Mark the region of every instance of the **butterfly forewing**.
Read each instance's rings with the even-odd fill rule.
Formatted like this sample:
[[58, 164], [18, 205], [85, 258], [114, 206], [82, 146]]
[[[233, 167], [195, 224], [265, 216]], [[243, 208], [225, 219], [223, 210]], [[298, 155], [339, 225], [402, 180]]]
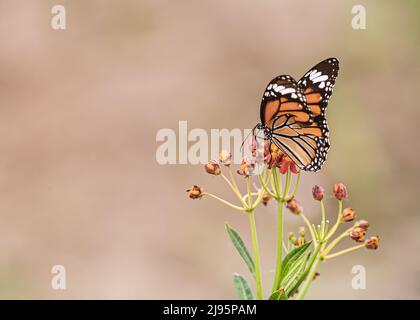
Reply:
[[338, 74], [339, 66], [339, 61], [335, 58], [329, 58], [319, 63], [308, 71], [298, 82], [298, 85], [302, 90], [306, 98], [306, 102], [311, 111], [314, 116], [325, 116], [325, 112]]
[[312, 122], [312, 116], [310, 110], [306, 104], [306, 99], [302, 91], [298, 86], [297, 82], [290, 76], [286, 75], [282, 75], [275, 78], [268, 84], [264, 93], [260, 109], [260, 113], [262, 124], [268, 127], [271, 127], [274, 120], [282, 115], [289, 114], [295, 117], [295, 122], [308, 123]]
[[330, 147], [329, 136], [329, 130], [326, 118], [326, 109], [333, 91], [339, 68], [339, 61], [335, 58], [329, 58], [319, 63], [308, 71], [298, 82], [298, 86], [302, 89], [307, 101], [307, 106], [310, 108], [314, 118], [314, 122], [311, 124], [311, 128], [317, 127], [321, 135], [316, 137], [317, 147], [315, 156], [309, 164], [302, 168], [302, 169], [310, 171], [317, 171], [321, 169], [323, 163], [325, 162], [328, 151]]

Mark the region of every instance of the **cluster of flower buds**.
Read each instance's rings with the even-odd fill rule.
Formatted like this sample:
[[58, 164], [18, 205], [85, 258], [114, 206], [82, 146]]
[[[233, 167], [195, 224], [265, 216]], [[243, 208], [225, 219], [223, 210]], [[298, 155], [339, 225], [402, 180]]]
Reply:
[[289, 232], [288, 235], [288, 240], [292, 243], [294, 244], [297, 240], [297, 239], [293, 232]]
[[375, 250], [378, 248], [379, 244], [379, 236], [372, 236], [367, 240], [365, 242], [365, 236], [367, 231], [369, 227], [369, 222], [365, 220], [361, 220], [357, 222], [356, 222], [353, 228], [351, 229], [350, 233], [350, 237], [354, 240], [358, 242], [364, 242], [367, 249], [371, 249]]
[[[232, 163], [232, 154], [225, 150], [222, 150], [219, 155], [219, 161], [212, 160], [207, 163], [204, 167], [205, 171], [209, 174], [216, 175], [216, 176], [221, 174], [221, 165], [228, 167], [230, 167]], [[237, 169], [237, 174], [244, 176], [249, 176], [253, 174], [256, 163], [256, 159], [254, 155], [250, 157], [243, 157], [242, 162], [239, 169]]]
[[[336, 183], [333, 188], [333, 193], [335, 197], [339, 200], [343, 199], [348, 198], [348, 194], [347, 189], [345, 185], [341, 183]], [[325, 191], [323, 187], [316, 185], [312, 188], [312, 193], [313, 199], [319, 201], [323, 200], [325, 193]]]
[[299, 238], [296, 237], [293, 232], [289, 232], [288, 238], [290, 243], [296, 247], [300, 246], [301, 245], [303, 241]]
[[[355, 223], [353, 227], [349, 233], [350, 238], [360, 243], [365, 243], [365, 247], [369, 249], [377, 249], [379, 242], [379, 236], [373, 236], [366, 240], [365, 239], [366, 235], [369, 225], [368, 221], [364, 220], [360, 220]], [[341, 200], [345, 199], [349, 197], [347, 189], [345, 185], [341, 183], [336, 183], [333, 188], [333, 193], [336, 199]], [[356, 211], [351, 208], [345, 208], [341, 214], [341, 220], [344, 222], [350, 222], [354, 220], [357, 216]], [[316, 184], [312, 189], [312, 193], [313, 199], [319, 201], [323, 200], [325, 193], [324, 189]], [[297, 209], [300, 205], [294, 203], [289, 206], [296, 212], [300, 211]]]
[[279, 169], [280, 173], [285, 174], [289, 168], [292, 173], [297, 174], [299, 171], [295, 163], [291, 159], [281, 152], [277, 146], [273, 143], [267, 140], [264, 147], [264, 158], [267, 165], [270, 170], [272, 167], [276, 167]]
[[301, 246], [302, 245], [306, 242], [305, 237], [305, 228], [303, 227], [299, 227], [299, 232], [298, 230], [299, 236], [297, 238], [293, 232], [289, 232], [288, 235], [288, 239], [290, 243], [297, 247]]
[[203, 195], [204, 190], [200, 187], [196, 185], [194, 185], [185, 191], [189, 193], [189, 197], [192, 199], [200, 199]]
[[350, 237], [357, 242], [364, 242], [366, 233], [369, 227], [369, 225], [368, 221], [364, 220], [359, 220], [361, 221], [356, 222], [354, 226], [351, 230], [350, 233]]
[[209, 161], [204, 167], [205, 171], [209, 174], [216, 175], [216, 176], [221, 174], [221, 169], [220, 164], [224, 165], [228, 167], [232, 164], [232, 154], [225, 150], [222, 150], [219, 155], [219, 162], [218, 162], [214, 160]]
[[287, 200], [286, 206], [292, 213], [298, 215], [303, 211], [302, 207], [298, 201], [294, 198], [293, 198], [288, 201]]

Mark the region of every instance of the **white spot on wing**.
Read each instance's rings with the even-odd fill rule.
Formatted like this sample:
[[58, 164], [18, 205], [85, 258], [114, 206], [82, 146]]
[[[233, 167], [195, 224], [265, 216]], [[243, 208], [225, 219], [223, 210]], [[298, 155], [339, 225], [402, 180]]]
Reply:
[[293, 88], [288, 88], [281, 90], [281, 91], [280, 93], [284, 95], [290, 93], [294, 93], [297, 91]]
[[275, 88], [274, 91], [279, 92], [284, 89], [286, 88], [283, 86], [279, 86]]
[[320, 76], [321, 76], [321, 72], [316, 72], [316, 70], [314, 70], [310, 75], [309, 77], [311, 81], [312, 80]]
[[328, 79], [328, 75], [324, 75], [320, 76], [312, 80], [314, 83], [321, 82], [322, 82]]

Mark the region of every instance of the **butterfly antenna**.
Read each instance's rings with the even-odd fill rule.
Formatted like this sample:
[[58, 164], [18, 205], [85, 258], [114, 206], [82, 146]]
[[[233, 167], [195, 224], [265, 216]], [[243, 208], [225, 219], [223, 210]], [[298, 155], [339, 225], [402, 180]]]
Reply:
[[259, 126], [257, 125], [259, 124], [255, 125], [250, 133], [244, 138], [242, 143], [241, 146], [240, 150], [241, 150], [242, 152], [243, 148], [245, 142], [251, 134], [254, 136], [255, 136], [255, 129]]

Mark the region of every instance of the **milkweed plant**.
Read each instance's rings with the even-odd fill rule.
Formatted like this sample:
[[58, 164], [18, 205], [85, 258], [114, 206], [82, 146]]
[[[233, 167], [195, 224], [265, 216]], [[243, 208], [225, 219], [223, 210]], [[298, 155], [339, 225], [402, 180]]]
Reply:
[[[349, 198], [346, 186], [341, 183], [336, 183], [333, 188], [333, 193], [338, 202], [338, 213], [335, 222], [326, 221], [326, 211], [324, 205], [325, 191], [323, 187], [315, 185], [312, 189], [313, 200], [320, 202], [320, 222], [312, 223], [303, 212], [303, 208], [295, 196], [298, 189], [301, 173], [298, 167], [272, 143], [266, 141], [260, 147], [254, 137], [250, 143], [251, 152], [252, 156], [244, 157], [239, 167], [235, 172], [231, 154], [225, 150], [221, 152], [218, 161], [210, 161], [205, 166], [205, 171], [209, 174], [221, 177], [237, 198], [238, 203], [234, 204], [194, 184], [187, 191], [191, 199], [200, 199], [204, 197], [213, 198], [221, 202], [230, 208], [244, 214], [248, 218], [252, 242], [252, 255], [238, 233], [229, 224], [225, 225], [229, 238], [247, 266], [255, 283], [255, 293], [258, 300], [266, 299], [273, 300], [304, 299], [311, 285], [319, 274], [317, 270], [321, 263], [362, 248], [377, 250], [379, 242], [379, 236], [372, 236], [366, 240], [366, 234], [369, 228], [369, 223], [365, 220], [354, 221], [356, 217], [356, 211], [350, 208], [343, 208], [343, 200]], [[274, 277], [269, 297], [263, 297], [262, 269], [255, 217], [256, 209], [267, 204], [271, 199], [277, 202], [277, 237], [276, 260]], [[244, 300], [255, 300], [254, 292], [244, 276], [234, 272], [233, 279], [238, 298]], [[297, 233], [290, 232], [285, 235], [283, 223], [285, 208], [302, 220], [302, 224]], [[346, 238], [351, 238], [356, 244], [340, 251], [334, 250], [339, 242]], [[238, 178], [235, 174], [239, 175], [242, 183], [246, 184], [246, 193], [242, 194], [237, 182]]]

